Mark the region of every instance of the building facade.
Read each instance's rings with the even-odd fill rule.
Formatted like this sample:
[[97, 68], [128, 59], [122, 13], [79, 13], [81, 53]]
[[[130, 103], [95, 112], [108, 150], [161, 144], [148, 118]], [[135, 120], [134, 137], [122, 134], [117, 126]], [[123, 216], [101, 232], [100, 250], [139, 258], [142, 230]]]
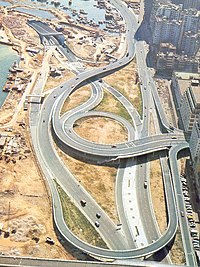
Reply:
[[197, 162], [200, 160], [200, 115], [199, 118], [194, 124], [191, 135], [190, 140], [190, 144], [189, 142], [190, 148], [190, 149], [192, 161], [196, 163]]
[[184, 129], [185, 132], [190, 133], [191, 133], [193, 128], [194, 124], [198, 121], [200, 112], [200, 86], [190, 86], [186, 91], [183, 96], [181, 101], [180, 110], [180, 114], [182, 122]]
[[178, 55], [195, 56], [200, 48], [200, 12], [196, 9], [197, 5], [200, 1], [185, 0], [183, 1], [177, 1], [177, 5], [171, 1], [160, 1], [154, 0], [151, 14], [150, 19], [150, 26], [152, 33], [152, 41], [153, 45], [159, 47], [160, 43], [170, 43], [176, 46]]

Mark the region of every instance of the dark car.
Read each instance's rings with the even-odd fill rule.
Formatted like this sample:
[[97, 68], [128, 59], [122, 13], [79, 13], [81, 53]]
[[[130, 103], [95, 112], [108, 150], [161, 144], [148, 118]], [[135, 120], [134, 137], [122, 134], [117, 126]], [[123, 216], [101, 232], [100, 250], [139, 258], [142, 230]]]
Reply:
[[86, 206], [86, 201], [84, 200], [80, 200], [81, 207], [82, 205], [83, 207]]
[[96, 213], [96, 217], [99, 219], [101, 216], [101, 214], [100, 213]]
[[95, 221], [95, 226], [98, 227], [100, 226], [100, 223], [97, 221]]

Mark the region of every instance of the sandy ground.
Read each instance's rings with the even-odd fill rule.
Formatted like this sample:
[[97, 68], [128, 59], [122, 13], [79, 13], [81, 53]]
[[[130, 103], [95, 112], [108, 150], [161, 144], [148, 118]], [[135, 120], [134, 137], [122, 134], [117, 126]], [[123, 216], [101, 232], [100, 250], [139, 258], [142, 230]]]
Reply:
[[77, 121], [78, 126], [74, 128], [78, 135], [80, 135], [82, 138], [87, 139], [93, 142], [101, 144], [108, 144], [121, 143], [127, 141], [127, 134], [123, 126], [115, 121], [111, 120], [112, 119], [104, 118], [94, 117], [92, 118], [87, 118], [80, 120]]
[[[3, 231], [0, 237], [0, 248], [3, 253], [7, 255], [23, 255], [36, 257], [65, 258], [71, 259], [72, 256], [65, 252], [55, 236], [52, 223], [51, 212], [51, 206], [44, 182], [39, 171], [29, 144], [29, 137], [27, 132], [27, 128], [23, 129], [16, 123], [11, 134], [18, 132], [25, 138], [25, 145], [20, 136], [18, 142], [23, 145], [19, 153], [16, 155], [9, 156], [9, 163], [6, 156], [1, 151], [0, 170], [0, 192], [1, 196], [0, 205], [1, 223], [3, 223]], [[117, 222], [118, 220], [115, 204], [114, 185], [117, 170], [114, 168], [87, 164], [74, 159], [62, 153], [62, 159], [72, 172], [77, 178], [111, 217]], [[110, 120], [95, 118], [97, 120], [91, 119], [81, 122], [79, 129], [77, 128], [78, 133], [88, 139], [95, 138], [94, 141], [105, 143], [116, 143], [120, 140], [126, 140], [126, 133], [122, 127]], [[2, 19], [4, 24], [12, 30], [6, 29], [9, 37], [19, 44], [22, 52], [26, 49], [26, 44], [41, 47], [37, 34], [26, 25], [26, 16], [20, 16], [20, 22], [18, 16], [15, 12], [10, 12], [8, 17]], [[134, 62], [133, 62], [123, 70], [106, 78], [106, 81], [113, 85], [129, 98], [136, 108], [141, 112], [141, 102], [138, 88], [135, 77], [136, 71]], [[153, 201], [158, 218], [163, 212], [163, 192], [158, 162], [154, 161], [152, 164], [152, 177], [151, 186], [156, 189], [156, 193], [152, 193]], [[96, 54], [91, 39], [82, 52], [80, 44], [75, 45], [77, 38], [72, 45], [77, 53], [78, 51], [82, 56], [91, 60], [95, 60]], [[82, 93], [78, 90], [75, 97], [71, 95], [71, 102], [67, 103], [65, 110], [72, 108], [78, 103], [84, 102], [90, 96], [90, 90], [85, 88]], [[25, 59], [21, 64], [33, 71], [35, 68], [39, 68], [42, 57], [42, 53], [33, 59], [26, 53], [24, 57]], [[49, 78], [45, 91], [48, 90], [59, 84], [67, 78], [73, 77], [72, 73], [65, 69], [61, 78]], [[5, 117], [11, 117], [10, 108], [14, 106], [18, 100], [14, 96], [15, 102], [10, 102], [1, 117], [6, 122]], [[99, 45], [98, 54], [108, 44], [120, 41], [110, 37], [106, 39]], [[86, 137], [85, 133], [90, 124], [94, 124], [100, 131], [104, 135], [95, 133], [94, 127]], [[46, 236], [52, 237], [55, 241], [55, 245], [51, 246], [45, 243]], [[159, 219], [159, 226], [162, 232], [166, 224], [165, 220]], [[27, 122], [26, 114], [22, 111], [18, 120]], [[8, 238], [4, 238], [4, 231], [8, 231], [9, 227], [12, 232]], [[107, 101], [107, 109], [109, 110], [112, 105], [116, 100]], [[51, 64], [57, 66], [58, 60], [52, 58]], [[118, 105], [116, 104], [117, 113], [121, 114], [122, 112]], [[79, 32], [79, 38], [89, 32]], [[175, 254], [174, 258], [181, 258], [181, 254]], [[39, 237], [39, 242], [36, 244], [35, 237]], [[107, 93], [107, 100], [112, 98]], [[180, 253], [181, 249], [174, 249]], [[15, 23], [16, 19], [19, 23]]]
[[[118, 222], [118, 218], [115, 203], [115, 193], [114, 189], [115, 185], [115, 180], [117, 169], [112, 167], [98, 166], [93, 165], [82, 162], [71, 157], [59, 151], [62, 159], [69, 169], [75, 176], [80, 183], [88, 190], [94, 198], [111, 217], [116, 222]], [[123, 127], [119, 124], [109, 119], [94, 117], [96, 118], [88, 118], [77, 122], [77, 125], [74, 129], [79, 135], [91, 141], [107, 144], [111, 144], [121, 142], [127, 140], [127, 134]], [[90, 91], [88, 87], [83, 89], [83, 93], [81, 88], [71, 95], [69, 100], [66, 104], [65, 111], [76, 106], [77, 104], [85, 101], [85, 98], [88, 98]], [[111, 106], [113, 103], [111, 101]]]
[[169, 81], [165, 80], [162, 80], [156, 79], [156, 83], [157, 85], [158, 91], [161, 101], [162, 105], [169, 122], [173, 125], [177, 127], [178, 119], [176, 116], [175, 108], [173, 102], [170, 88], [170, 84]]
[[[51, 205], [44, 181], [39, 171], [29, 144], [29, 138], [26, 126], [27, 121], [26, 112], [22, 111], [18, 117], [18, 122], [25, 122], [22, 127], [17, 123], [13, 124], [11, 134], [19, 133], [23, 137], [23, 148], [14, 156], [9, 155], [5, 156], [3, 151], [1, 151], [0, 170], [0, 191], [1, 196], [0, 204], [1, 222], [3, 225], [3, 231], [0, 237], [0, 250], [6, 255], [18, 255], [38, 257], [72, 259], [72, 256], [64, 250], [54, 233], [51, 214]], [[92, 191], [97, 200], [111, 215], [111, 217], [117, 221], [117, 213], [115, 208], [114, 185], [117, 170], [114, 168], [89, 165], [77, 161], [67, 156], [70, 168], [76, 172], [78, 179], [87, 187]], [[31, 71], [33, 71], [41, 66], [42, 57], [42, 53], [33, 58], [24, 52], [26, 48], [26, 44], [41, 48], [38, 36], [35, 32], [26, 25], [26, 16], [21, 16], [20, 25], [14, 22], [18, 19], [16, 12], [10, 12], [9, 16], [2, 19], [6, 28], [6, 32], [11, 40], [22, 47], [18, 50], [23, 54], [24, 60], [20, 62], [20, 66]], [[21, 95], [15, 95], [15, 92], [11, 92], [1, 112], [1, 120], [2, 124], [9, 121], [12, 117], [13, 107], [19, 102]], [[62, 76], [58, 78], [49, 77], [46, 86], [45, 91], [49, 90], [53, 88], [74, 75], [66, 68], [62, 72]], [[85, 100], [90, 96], [90, 89], [86, 87], [80, 92], [79, 89], [76, 93], [78, 97], [75, 101], [73, 94], [71, 98], [70, 104], [65, 108], [69, 109]], [[52, 67], [63, 67], [63, 61], [52, 56], [50, 63]], [[50, 236], [55, 241], [55, 245], [51, 246], [45, 243], [46, 236]], [[3, 234], [9, 230], [10, 235], [6, 238]], [[18, 141], [20, 146], [21, 136]], [[24, 151], [29, 151], [27, 155]], [[86, 179], [90, 176], [90, 180]], [[106, 192], [110, 192], [109, 196]], [[38, 237], [38, 244], [36, 241]]]
[[[6, 146], [0, 152], [0, 210], [1, 218], [0, 222], [2, 229], [0, 237], [0, 249], [3, 254], [15, 256], [20, 255], [25, 256], [55, 258], [72, 259], [73, 257], [69, 253], [65, 251], [55, 235], [52, 221], [51, 202], [49, 198], [43, 178], [37, 166], [29, 143], [30, 137], [28, 133], [27, 120], [27, 112], [21, 111], [18, 115], [17, 122], [11, 126], [12, 132], [4, 132], [4, 134], [13, 136], [18, 135], [15, 139], [15, 144], [17, 144], [18, 153], [12, 153], [6, 154], [6, 150], [10, 137], [7, 138]], [[26, 20], [23, 16], [20, 21], [17, 16], [13, 14], [2, 19], [5, 25], [11, 28], [11, 32], [7, 27], [5, 31], [8, 34], [10, 39], [21, 46], [20, 50], [23, 54], [24, 60], [20, 62], [20, 66], [25, 69], [25, 73], [21, 74], [24, 77], [29, 74], [26, 71], [32, 71], [40, 67], [40, 63], [42, 58], [42, 53], [33, 58], [24, 52], [26, 48], [25, 41], [27, 45], [31, 44], [40, 48], [38, 35], [26, 25]], [[0, 124], [8, 122], [12, 117], [15, 108], [21, 97], [21, 93], [17, 93], [13, 91], [9, 95], [3, 107], [0, 112], [1, 116]], [[45, 242], [47, 236], [52, 237], [56, 244], [52, 246]], [[4, 234], [9, 230], [9, 238]], [[23, 127], [18, 125], [23, 121]], [[17, 19], [18, 23], [15, 23]]]
[[118, 217], [115, 202], [115, 189], [114, 191], [115, 184], [115, 180], [117, 172], [117, 169], [113, 167], [97, 166], [82, 162], [71, 157], [65, 154], [60, 151], [59, 154], [66, 165], [76, 178], [92, 196], [97, 202], [112, 219], [116, 222], [118, 222]]
[[183, 263], [185, 266], [186, 261], [185, 263], [185, 258], [183, 246], [182, 241], [180, 229], [178, 227], [177, 233], [175, 238], [174, 243], [171, 250], [170, 251], [170, 256], [172, 260], [172, 261], [174, 264], [178, 264], [182, 265]]
[[150, 183], [151, 189], [151, 195], [155, 214], [158, 224], [161, 234], [164, 232], [167, 226], [166, 209], [165, 200], [163, 183], [160, 162], [159, 160], [155, 160], [150, 163], [151, 169]]
[[[72, 258], [62, 247], [58, 241], [54, 233], [52, 221], [50, 200], [42, 177], [38, 169], [28, 142], [26, 129], [20, 129], [20, 127], [16, 125], [15, 129], [12, 133], [20, 132], [20, 136], [16, 137], [15, 141], [19, 150], [18, 153], [11, 155], [5, 154], [5, 150], [1, 151], [0, 164], [0, 209], [1, 219], [0, 221], [3, 225], [3, 230], [0, 236], [0, 250], [6, 255], [18, 255], [38, 257], [63, 258], [67, 259]], [[56, 245], [52, 246], [45, 243], [46, 237], [49, 236], [54, 239]], [[10, 236], [6, 238], [4, 234], [8, 231], [10, 232]], [[33, 238], [39, 238], [39, 242], [34, 241]]]
[[115, 88], [121, 92], [133, 105], [140, 114], [142, 113], [142, 101], [140, 91], [140, 89], [137, 83], [136, 72], [137, 74], [136, 66], [136, 62], [135, 64], [134, 59], [130, 64], [121, 70], [118, 71], [104, 78], [104, 79], [107, 83]]
[[[160, 162], [159, 160], [154, 160], [150, 162], [150, 171], [151, 169], [150, 176], [150, 182], [151, 196], [155, 214], [160, 232], [161, 232], [161, 235], [165, 230], [167, 226], [167, 222], [165, 198], [163, 182], [161, 169]], [[153, 121], [153, 117], [151, 114], [150, 121], [150, 131], [151, 135], [155, 135], [155, 127]]]
[[90, 98], [91, 94], [91, 87], [89, 85], [85, 85], [87, 86], [84, 86], [79, 89], [78, 89], [68, 97], [66, 101], [65, 101], [61, 111], [61, 114], [66, 112], [80, 105], [85, 102]]
[[[159, 160], [151, 162], [151, 180], [150, 184], [151, 188], [151, 195], [155, 214], [158, 224], [161, 233], [163, 233], [167, 225], [166, 208], [164, 196], [164, 189], [162, 179], [161, 169]], [[171, 102], [172, 98], [169, 94], [169, 90], [167, 81], [158, 81], [156, 83], [163, 87], [163, 91], [159, 90], [160, 98], [167, 116], [167, 119], [174, 125], [176, 125], [176, 116], [173, 109], [173, 105]], [[185, 256], [184, 256], [182, 240], [181, 236], [180, 229], [178, 229], [173, 245], [170, 251], [170, 256], [173, 264], [181, 264], [185, 263]], [[155, 129], [152, 116], [150, 122], [150, 130], [151, 134], [155, 134]], [[181, 159], [179, 163], [180, 172], [184, 172], [185, 160]]]

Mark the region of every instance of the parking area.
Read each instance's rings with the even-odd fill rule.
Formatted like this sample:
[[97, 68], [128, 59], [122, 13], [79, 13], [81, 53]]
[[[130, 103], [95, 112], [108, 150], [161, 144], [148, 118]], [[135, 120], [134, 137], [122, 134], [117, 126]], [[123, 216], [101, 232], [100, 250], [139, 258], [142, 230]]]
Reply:
[[[190, 229], [191, 238], [194, 249], [194, 250], [199, 251], [200, 247], [199, 240], [199, 232], [196, 225], [196, 221], [197, 223], [198, 221], [196, 214], [193, 212], [193, 208], [191, 202], [187, 180], [184, 173], [183, 172], [180, 176], [180, 178], [182, 185], [182, 190], [184, 198], [185, 204], [186, 214], [188, 221], [188, 222]], [[180, 215], [184, 216], [184, 213]]]

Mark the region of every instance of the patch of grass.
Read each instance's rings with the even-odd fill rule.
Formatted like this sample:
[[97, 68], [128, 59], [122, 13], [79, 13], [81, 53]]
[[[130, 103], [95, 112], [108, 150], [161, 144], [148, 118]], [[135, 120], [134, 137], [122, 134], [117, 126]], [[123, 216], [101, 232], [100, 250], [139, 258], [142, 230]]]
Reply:
[[122, 104], [118, 101], [108, 92], [104, 91], [104, 95], [102, 100], [100, 104], [95, 108], [95, 110], [115, 113], [116, 114], [124, 118], [131, 123], [132, 123], [132, 120], [130, 116], [127, 111]]
[[103, 248], [107, 248], [106, 244], [99, 234], [91, 224], [79, 210], [72, 202], [68, 196], [60, 186], [56, 183], [57, 189], [58, 190], [62, 206], [64, 220], [71, 231], [82, 240], [94, 246], [100, 247]]
[[133, 105], [140, 115], [142, 118], [142, 97], [139, 84], [136, 84], [136, 64], [134, 60], [131, 63], [124, 68], [110, 75], [103, 79], [109, 84], [109, 85], [116, 89], [124, 95]]
[[140, 88], [139, 84], [137, 85], [138, 91], [139, 92], [137, 97], [135, 99], [133, 104], [136, 109], [142, 118], [143, 112], [142, 97]]

